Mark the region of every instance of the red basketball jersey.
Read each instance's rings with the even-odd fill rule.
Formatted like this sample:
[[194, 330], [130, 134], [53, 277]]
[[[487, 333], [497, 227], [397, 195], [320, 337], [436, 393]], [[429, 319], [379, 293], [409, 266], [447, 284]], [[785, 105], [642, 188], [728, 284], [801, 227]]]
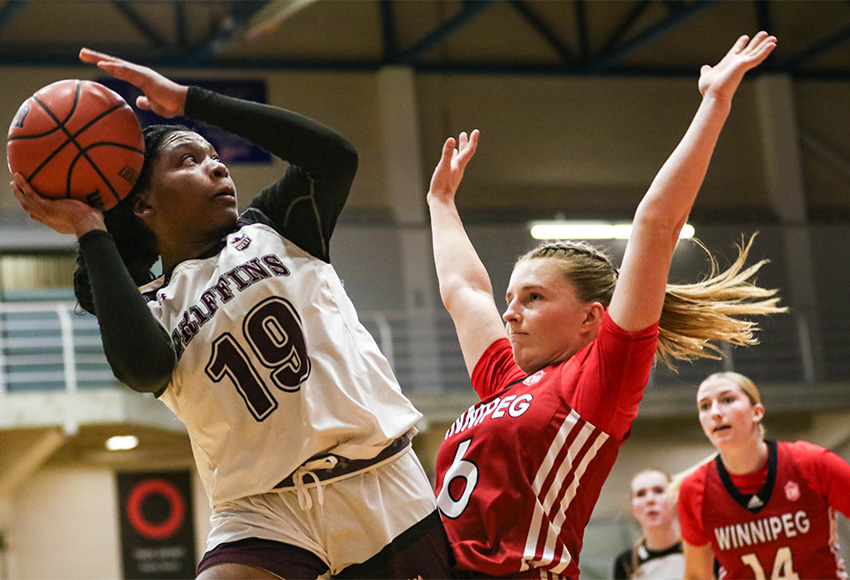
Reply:
[[638, 333], [627, 333], [615, 325], [606, 314], [597, 339], [567, 361], [547, 367], [527, 377], [514, 363], [509, 342], [505, 338], [491, 345], [477, 364], [471, 381], [482, 400], [465, 412], [448, 431], [437, 457], [438, 506], [460, 567], [500, 577], [537, 568], [573, 578], [579, 577], [578, 558], [582, 544], [583, 531], [622, 442], [626, 438], [647, 381], [656, 348], [657, 324]]
[[813, 453], [824, 449], [802, 442], [792, 443], [768, 441], [769, 453], [763, 487], [739, 490], [718, 458], [702, 466], [684, 480], [680, 494], [680, 522], [683, 536], [690, 544], [703, 545], [709, 540], [716, 558], [721, 567], [719, 578], [745, 579], [749, 578], [848, 579], [845, 566], [838, 553], [835, 513], [826, 496], [814, 489], [794, 456], [805, 456], [810, 461]]

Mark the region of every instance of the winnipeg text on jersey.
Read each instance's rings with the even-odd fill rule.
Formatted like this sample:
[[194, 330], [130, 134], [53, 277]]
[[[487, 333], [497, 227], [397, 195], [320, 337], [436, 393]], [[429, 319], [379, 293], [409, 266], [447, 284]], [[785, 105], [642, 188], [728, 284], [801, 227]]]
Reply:
[[736, 524], [715, 528], [714, 533], [720, 549], [725, 550], [733, 549], [792, 538], [800, 534], [807, 534], [810, 529], [810, 521], [805, 511], [800, 510], [794, 513], [788, 512], [781, 515], [772, 516], [740, 524]]

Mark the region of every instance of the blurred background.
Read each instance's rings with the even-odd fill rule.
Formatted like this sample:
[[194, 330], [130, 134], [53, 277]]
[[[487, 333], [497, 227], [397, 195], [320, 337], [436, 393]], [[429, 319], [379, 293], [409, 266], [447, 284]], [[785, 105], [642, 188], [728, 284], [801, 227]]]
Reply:
[[[610, 578], [614, 556], [631, 544], [636, 531], [628, 513], [630, 477], [648, 466], [676, 472], [704, 459], [712, 450], [698, 424], [695, 403], [696, 384], [712, 371], [730, 369], [749, 375], [760, 386], [767, 411], [766, 425], [770, 438], [810, 440], [850, 459], [850, 141], [850, 1], [575, 0], [240, 0], [4, 0], [0, 6], [0, 118], [10, 122], [21, 103], [42, 86], [66, 78], [102, 80], [132, 100], [133, 93], [75, 58], [83, 45], [151, 66], [172, 78], [296, 110], [338, 130], [358, 148], [361, 167], [331, 244], [331, 257], [364, 321], [390, 359], [405, 392], [425, 415], [415, 444], [427, 471], [432, 472], [436, 450], [449, 425], [475, 400], [450, 322], [440, 303], [432, 264], [425, 193], [444, 138], [478, 127], [481, 141], [457, 199], [472, 239], [492, 276], [496, 297], [503, 296], [514, 258], [536, 244], [528, 229], [537, 220], [629, 221], [640, 197], [681, 137], [701, 99], [696, 86], [700, 65], [717, 63], [739, 35], [766, 29], [780, 39], [773, 56], [743, 82], [690, 220], [699, 239], [727, 265], [739, 243], [757, 231], [752, 258], [771, 260], [759, 276], [760, 285], [778, 288], [791, 313], [761, 321], [760, 346], [726, 351], [724, 359], [654, 371], [629, 442], [623, 448], [588, 527], [581, 561], [583, 578]], [[184, 578], [203, 552], [210, 509], [194, 470], [189, 442], [181, 423], [159, 402], [117, 383], [104, 359], [95, 318], [76, 313], [71, 282], [75, 241], [29, 220], [8, 189], [0, 198], [0, 579]], [[234, 177], [242, 206], [283, 173], [286, 164], [234, 141], [218, 146]], [[707, 273], [706, 254], [691, 242], [679, 242], [670, 281], [695, 281]], [[619, 260], [625, 240], [597, 240]], [[839, 521], [845, 559], [850, 538], [846, 518]], [[113, 436], [132, 438], [114, 450], [105, 447]], [[0, 179], [12, 179], [3, 163]]]

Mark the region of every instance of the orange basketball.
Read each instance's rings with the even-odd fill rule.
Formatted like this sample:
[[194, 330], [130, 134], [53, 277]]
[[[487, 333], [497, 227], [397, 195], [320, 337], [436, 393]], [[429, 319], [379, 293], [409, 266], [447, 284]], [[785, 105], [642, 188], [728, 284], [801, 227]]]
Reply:
[[83, 80], [62, 80], [42, 88], [22, 104], [13, 120], [8, 132], [7, 155], [10, 172], [22, 174], [39, 194], [53, 198], [75, 198], [103, 210], [112, 208], [129, 193], [137, 179], [144, 160], [144, 141], [139, 123], [132, 109], [117, 93], [99, 83]]

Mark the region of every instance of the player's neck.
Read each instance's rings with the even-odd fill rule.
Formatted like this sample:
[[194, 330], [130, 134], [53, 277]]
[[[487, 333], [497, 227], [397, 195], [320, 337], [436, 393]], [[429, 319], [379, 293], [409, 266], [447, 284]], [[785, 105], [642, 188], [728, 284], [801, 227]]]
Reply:
[[166, 236], [157, 236], [158, 247], [162, 262], [164, 272], [170, 272], [181, 262], [203, 257], [215, 247], [221, 244], [223, 238], [228, 232], [223, 231], [219, 232], [204, 232], [200, 235], [185, 234]]
[[763, 439], [759, 436], [757, 441], [749, 444], [720, 450], [721, 459], [726, 469], [730, 474], [737, 475], [742, 475], [752, 473], [761, 468], [766, 462], [768, 458], [768, 448]]
[[662, 551], [671, 547], [679, 542], [679, 534], [675, 526], [671, 524], [670, 525], [656, 526], [644, 529], [644, 543], [647, 549], [654, 551]]

